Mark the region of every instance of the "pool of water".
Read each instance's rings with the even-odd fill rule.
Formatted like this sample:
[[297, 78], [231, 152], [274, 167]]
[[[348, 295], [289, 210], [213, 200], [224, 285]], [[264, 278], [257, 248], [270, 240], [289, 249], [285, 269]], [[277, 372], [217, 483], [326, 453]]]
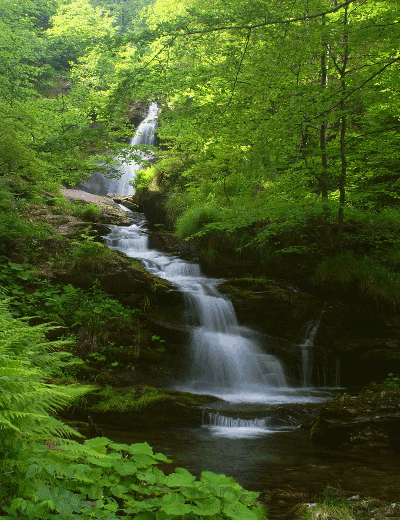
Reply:
[[[126, 443], [141, 442], [148, 442], [155, 450], [163, 453], [173, 460], [172, 465], [165, 465], [162, 469], [167, 472], [172, 471], [177, 466], [186, 468], [199, 477], [202, 470], [208, 470], [234, 477], [245, 488], [257, 491], [268, 498], [274, 490], [288, 490], [303, 494], [306, 500], [315, 500], [326, 486], [339, 487], [344, 490], [364, 496], [372, 496], [383, 500], [398, 501], [400, 493], [400, 454], [392, 455], [350, 454], [343, 451], [313, 446], [309, 440], [309, 432], [295, 427], [282, 427], [251, 432], [247, 431], [242, 436], [239, 428], [232, 428], [231, 435], [219, 427], [162, 429], [143, 427], [124, 430], [117, 430], [103, 425], [104, 434], [113, 440]], [[272, 509], [271, 517], [279, 518], [274, 514]]]

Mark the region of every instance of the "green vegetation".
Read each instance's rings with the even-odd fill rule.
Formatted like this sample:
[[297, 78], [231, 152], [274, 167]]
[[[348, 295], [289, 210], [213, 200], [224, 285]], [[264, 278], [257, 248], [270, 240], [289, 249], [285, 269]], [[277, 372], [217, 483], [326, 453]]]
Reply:
[[[1, 308], [4, 347], [0, 383], [0, 441], [4, 442], [4, 463], [13, 467], [1, 504], [4, 511], [16, 497], [7, 513], [9, 518], [115, 518], [135, 515], [139, 520], [205, 517], [255, 519], [261, 510], [252, 506], [255, 498], [222, 478], [205, 476], [195, 484], [184, 471], [167, 478], [152, 467], [158, 459], [147, 447], [119, 447], [104, 439], [80, 445], [60, 440], [58, 434], [73, 434], [50, 415], [86, 389], [71, 385], [51, 386], [51, 378], [69, 379], [64, 348], [88, 361], [69, 370], [94, 370], [93, 379], [131, 366], [148, 353], [166, 359], [170, 346], [136, 319], [148, 311], [154, 296], [149, 290], [117, 302], [96, 285], [71, 285], [72, 276], [100, 278], [116, 258], [112, 251], [89, 235], [91, 224], [102, 216], [98, 206], [65, 203], [59, 189], [84, 181], [94, 172], [110, 173], [122, 157], [128, 163], [139, 153], [125, 141], [133, 133], [134, 102], [158, 100], [160, 111], [158, 162], [140, 172], [135, 184], [142, 197], [150, 190], [162, 192], [169, 225], [183, 238], [193, 240], [205, 265], [214, 266], [224, 257], [233, 262], [249, 262], [251, 276], [287, 275], [327, 293], [365, 299], [382, 308], [397, 309], [400, 301], [400, 213], [397, 206], [400, 195], [399, 2], [354, 0], [331, 3], [321, 0], [274, 1], [234, 0], [50, 0], [0, 0], [0, 213], [1, 295], [10, 299]], [[147, 389], [131, 401], [138, 409], [163, 397], [162, 392]], [[54, 221], [83, 220], [66, 240]], [[236, 502], [227, 505], [214, 483], [233, 485]], [[68, 282], [52, 283], [57, 268]], [[389, 389], [397, 385], [397, 377], [389, 375], [385, 384]], [[48, 343], [45, 338], [62, 336], [68, 343]], [[379, 348], [365, 355], [382, 356]], [[286, 295], [276, 287], [277, 301]], [[397, 351], [386, 361], [396, 361]]]
[[331, 518], [339, 518], [342, 520], [354, 520], [358, 517], [354, 506], [342, 497], [333, 495], [325, 492], [319, 502], [315, 504], [311, 504], [303, 507], [300, 516], [301, 520], [327, 520]]
[[13, 318], [7, 308], [7, 303], [1, 300], [0, 305], [0, 470], [2, 477], [0, 504], [7, 518], [61, 519], [66, 518], [124, 518], [128, 515], [143, 519], [168, 518], [196, 519], [198, 514], [217, 519], [237, 519], [260, 520], [265, 517], [264, 508], [254, 502], [259, 494], [243, 490], [233, 479], [205, 471], [199, 480], [181, 467], [167, 477], [156, 465], [160, 462], [169, 462], [165, 456], [152, 450], [148, 443], [128, 445], [114, 443], [105, 438], [88, 439], [82, 444], [64, 438], [78, 435], [75, 431], [51, 415], [91, 389], [73, 384], [60, 386], [48, 383], [48, 379], [66, 369], [74, 362], [69, 354], [61, 351], [62, 342], [45, 342], [46, 325], [30, 327], [24, 320]]

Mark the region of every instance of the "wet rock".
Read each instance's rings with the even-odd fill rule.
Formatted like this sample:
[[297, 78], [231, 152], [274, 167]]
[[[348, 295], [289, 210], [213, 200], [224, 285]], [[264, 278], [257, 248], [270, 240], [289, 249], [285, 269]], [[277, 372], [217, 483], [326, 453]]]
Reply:
[[196, 248], [193, 242], [182, 240], [174, 233], [161, 229], [157, 230], [152, 230], [149, 234], [149, 247], [161, 250], [179, 256], [184, 259], [191, 260], [196, 257], [197, 253]]
[[379, 392], [375, 394], [366, 394], [355, 397], [346, 396], [338, 397], [323, 406], [311, 430], [311, 439], [314, 443], [332, 446], [339, 446], [354, 451], [384, 452], [388, 450], [398, 450], [400, 446], [400, 390], [384, 392]]
[[258, 331], [271, 336], [282, 337], [290, 341], [297, 341], [301, 328], [314, 316], [316, 309], [321, 306], [321, 301], [313, 296], [299, 291], [295, 292], [286, 288], [285, 282], [279, 283], [278, 281], [261, 278], [236, 278], [226, 281], [218, 286], [219, 291], [228, 296], [232, 301], [240, 323], [251, 327]]
[[151, 192], [147, 192], [145, 197], [142, 198], [142, 208], [150, 227], [161, 224], [166, 224], [166, 211], [164, 207], [164, 203], [166, 199], [166, 197], [163, 193], [159, 192]]

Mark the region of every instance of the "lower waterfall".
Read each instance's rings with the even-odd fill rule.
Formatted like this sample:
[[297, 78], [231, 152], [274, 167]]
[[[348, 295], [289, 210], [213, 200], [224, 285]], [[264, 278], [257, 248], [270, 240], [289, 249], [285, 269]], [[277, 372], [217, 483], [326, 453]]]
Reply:
[[111, 234], [105, 237], [109, 247], [120, 250], [130, 257], [139, 259], [148, 271], [173, 283], [183, 292], [187, 309], [188, 324], [191, 328], [191, 370], [187, 380], [183, 386], [186, 390], [216, 395], [221, 394], [235, 399], [239, 395], [249, 395], [258, 400], [256, 395], [267, 394], [273, 389], [286, 387], [286, 381], [281, 364], [276, 357], [264, 353], [254, 341], [243, 337], [231, 302], [220, 294], [216, 287], [220, 280], [202, 276], [199, 265], [181, 260], [175, 257], [169, 257], [156, 250], [149, 249], [146, 231], [141, 225], [134, 224], [129, 227], [113, 227]]

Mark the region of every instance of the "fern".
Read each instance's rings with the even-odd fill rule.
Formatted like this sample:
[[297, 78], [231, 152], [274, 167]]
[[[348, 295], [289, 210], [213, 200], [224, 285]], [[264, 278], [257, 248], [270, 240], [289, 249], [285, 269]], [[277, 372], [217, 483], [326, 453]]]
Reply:
[[7, 302], [3, 299], [0, 303], [0, 455], [10, 457], [15, 452], [15, 448], [33, 441], [44, 441], [56, 436], [67, 436], [76, 435], [76, 431], [50, 415], [69, 404], [77, 397], [89, 391], [91, 387], [82, 387], [77, 385], [59, 386], [48, 383], [49, 378], [56, 372], [71, 363], [71, 355], [57, 350], [63, 346], [65, 342], [56, 342], [50, 343], [45, 340], [45, 334], [48, 329], [46, 325], [30, 326], [26, 320], [13, 318], [8, 311]]

